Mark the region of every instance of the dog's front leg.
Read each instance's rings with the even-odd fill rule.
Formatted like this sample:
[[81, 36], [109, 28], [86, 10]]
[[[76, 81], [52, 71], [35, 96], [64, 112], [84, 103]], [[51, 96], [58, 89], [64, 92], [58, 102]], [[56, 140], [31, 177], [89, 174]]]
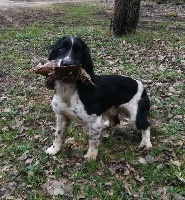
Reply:
[[57, 123], [56, 127], [55, 138], [52, 146], [46, 150], [46, 154], [47, 153], [51, 155], [55, 155], [61, 148], [63, 142], [65, 138], [65, 132], [67, 127], [69, 123], [69, 120], [64, 116], [60, 114], [58, 114], [56, 115], [57, 119]]
[[100, 143], [99, 139], [101, 135], [102, 126], [103, 126], [102, 120], [102, 116], [98, 116], [100, 117], [97, 117], [95, 121], [92, 124], [92, 122], [88, 124], [89, 126], [89, 146], [88, 151], [86, 155], [83, 157], [86, 158], [88, 160], [96, 160], [96, 158], [98, 154], [98, 148]]

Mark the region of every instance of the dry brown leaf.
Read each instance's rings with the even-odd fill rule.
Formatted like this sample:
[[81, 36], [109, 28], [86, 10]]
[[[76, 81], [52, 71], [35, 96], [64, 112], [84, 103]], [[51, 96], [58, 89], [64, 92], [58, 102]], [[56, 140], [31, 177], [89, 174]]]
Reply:
[[26, 158], [25, 164], [29, 164], [32, 163], [33, 159], [34, 158], [28, 158], [27, 160]]
[[172, 164], [178, 167], [182, 166], [181, 165], [180, 161], [178, 160], [170, 160]]
[[28, 152], [26, 152], [22, 154], [18, 159], [18, 160], [23, 161], [25, 161], [28, 157]]
[[135, 179], [140, 182], [143, 183], [141, 182], [145, 181], [145, 178], [144, 177], [140, 177], [138, 174], [136, 177], [135, 175]]
[[146, 158], [139, 157], [138, 160], [139, 163], [143, 164], [147, 164], [147, 163], [145, 159]]
[[60, 179], [58, 180], [49, 180], [45, 183], [42, 186], [43, 189], [47, 191], [47, 193], [51, 196], [62, 195], [69, 197], [73, 197], [73, 183], [66, 179]]
[[185, 197], [182, 196], [176, 193], [174, 193], [173, 195], [172, 193], [173, 200], [185, 200]]
[[53, 196], [61, 194], [62, 195], [64, 194], [64, 190], [63, 190], [61, 182], [56, 180], [51, 181], [46, 183], [42, 186], [47, 192], [50, 196]]
[[84, 199], [86, 198], [86, 196], [85, 192], [81, 189], [78, 193], [77, 196], [77, 200]]
[[2, 110], [2, 112], [7, 113], [11, 111], [11, 109], [10, 108], [6, 108]]
[[126, 175], [126, 176], [130, 174], [130, 170], [126, 167], [124, 167], [124, 175]]
[[149, 155], [148, 154], [145, 158], [146, 162], [149, 163], [153, 163], [155, 160], [153, 156]]

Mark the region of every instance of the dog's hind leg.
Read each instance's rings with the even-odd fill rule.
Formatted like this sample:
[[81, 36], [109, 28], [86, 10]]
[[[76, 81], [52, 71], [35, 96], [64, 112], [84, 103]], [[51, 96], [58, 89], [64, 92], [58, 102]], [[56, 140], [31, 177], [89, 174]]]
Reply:
[[150, 141], [150, 124], [147, 119], [149, 112], [150, 103], [148, 97], [146, 93], [144, 93], [145, 95], [140, 99], [138, 103], [138, 107], [137, 111], [136, 120], [135, 124], [137, 129], [142, 131], [142, 140], [139, 146], [139, 148], [146, 147], [146, 149], [148, 149], [152, 147], [152, 145]]
[[150, 141], [150, 128], [149, 126], [146, 130], [142, 130], [142, 140], [139, 146], [139, 148], [143, 148], [145, 145], [146, 149], [148, 149], [152, 147], [152, 145]]
[[132, 121], [132, 120], [130, 121], [131, 125], [134, 128], [132, 129], [141, 130], [142, 134], [142, 140], [139, 146], [139, 148], [147, 147], [145, 148], [148, 149], [152, 147], [152, 145], [150, 141], [150, 127], [149, 123], [146, 119], [142, 119], [142, 116], [140, 116], [139, 122], [137, 118], [136, 121]]
[[63, 141], [64, 143], [65, 136], [65, 132], [68, 125], [70, 121], [64, 116], [60, 114], [55, 115], [57, 116], [57, 123], [55, 135], [55, 138], [52, 146], [46, 150], [46, 154], [47, 153], [51, 155], [55, 155], [61, 148]]
[[99, 139], [101, 135], [102, 125], [103, 125], [102, 122], [102, 116], [98, 116], [100, 117], [97, 117], [95, 121], [92, 124], [92, 122], [88, 124], [89, 126], [89, 146], [88, 151], [86, 155], [83, 157], [86, 158], [88, 160], [96, 160], [96, 158], [98, 154], [98, 148], [100, 143]]

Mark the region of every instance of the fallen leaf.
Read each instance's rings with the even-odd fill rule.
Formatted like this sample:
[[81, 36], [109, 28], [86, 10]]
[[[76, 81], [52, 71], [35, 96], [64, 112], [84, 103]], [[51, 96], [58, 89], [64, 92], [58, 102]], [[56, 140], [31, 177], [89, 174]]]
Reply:
[[7, 165], [3, 166], [3, 168], [1, 170], [1, 172], [5, 172], [10, 171], [10, 170], [12, 167], [12, 165]]
[[61, 195], [69, 197], [73, 197], [73, 183], [66, 179], [60, 179], [58, 180], [49, 180], [45, 183], [42, 186], [43, 189], [47, 191], [47, 193], [51, 196], [55, 196], [60, 194]]
[[144, 177], [140, 177], [138, 174], [136, 177], [135, 175], [135, 179], [140, 182], [143, 183], [141, 182], [145, 181], [145, 178]]
[[149, 155], [148, 154], [145, 158], [146, 162], [149, 163], [153, 163], [155, 160], [153, 156]]
[[33, 159], [34, 158], [28, 158], [27, 160], [26, 158], [25, 164], [29, 164], [32, 163]]
[[161, 200], [170, 200], [170, 196], [167, 192], [167, 194], [163, 194], [161, 198], [163, 199]]
[[124, 187], [129, 195], [133, 194], [132, 193], [132, 189], [131, 185], [126, 182], [124, 183]]
[[185, 200], [185, 197], [182, 196], [176, 193], [174, 193], [173, 195], [172, 193], [173, 200]]
[[112, 176], [113, 175], [116, 173], [116, 168], [112, 167], [109, 167], [109, 172], [110, 170]]
[[103, 131], [101, 137], [103, 138], [107, 138], [111, 135], [109, 134], [105, 131]]
[[142, 164], [147, 164], [147, 163], [145, 159], [146, 158], [139, 157], [138, 162]]
[[63, 191], [62, 186], [63, 184], [61, 182], [56, 180], [51, 180], [53, 181], [50, 181], [42, 185], [43, 189], [45, 189], [50, 196], [54, 196], [59, 194], [63, 195], [64, 193], [64, 189]]
[[86, 196], [85, 192], [81, 189], [78, 193], [77, 196], [77, 200], [84, 199], [86, 198]]
[[183, 178], [181, 173], [179, 172], [180, 173], [176, 173], [176, 175], [181, 182], [185, 183], [185, 179]]
[[6, 195], [6, 200], [12, 200], [16, 198], [13, 196], [8, 195], [7, 197]]
[[105, 186], [112, 186], [112, 182], [107, 182], [106, 181]]
[[7, 113], [11, 111], [11, 109], [10, 108], [6, 108], [2, 110], [3, 112]]
[[2, 131], [8, 131], [10, 129], [8, 127], [4, 127], [3, 126]]
[[28, 156], [29, 152], [30, 151], [27, 151], [23, 153], [18, 159], [19, 161], [23, 161], [27, 159], [29, 155]]
[[126, 167], [124, 167], [124, 175], [126, 175], [126, 176], [130, 174], [130, 170]]
[[177, 166], [178, 167], [182, 166], [181, 165], [180, 161], [176, 160], [170, 160], [172, 164]]
[[114, 190], [112, 189], [108, 192], [109, 196], [113, 196], [114, 192]]

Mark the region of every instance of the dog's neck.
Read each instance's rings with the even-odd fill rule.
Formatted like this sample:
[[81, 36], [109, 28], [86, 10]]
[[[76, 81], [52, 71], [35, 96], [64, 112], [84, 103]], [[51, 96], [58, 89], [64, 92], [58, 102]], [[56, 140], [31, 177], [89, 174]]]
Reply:
[[66, 99], [70, 99], [70, 98], [74, 93], [76, 89], [76, 83], [66, 83], [60, 80], [57, 80], [56, 82], [55, 80], [55, 84], [54, 88], [55, 94], [61, 96], [61, 97]]

